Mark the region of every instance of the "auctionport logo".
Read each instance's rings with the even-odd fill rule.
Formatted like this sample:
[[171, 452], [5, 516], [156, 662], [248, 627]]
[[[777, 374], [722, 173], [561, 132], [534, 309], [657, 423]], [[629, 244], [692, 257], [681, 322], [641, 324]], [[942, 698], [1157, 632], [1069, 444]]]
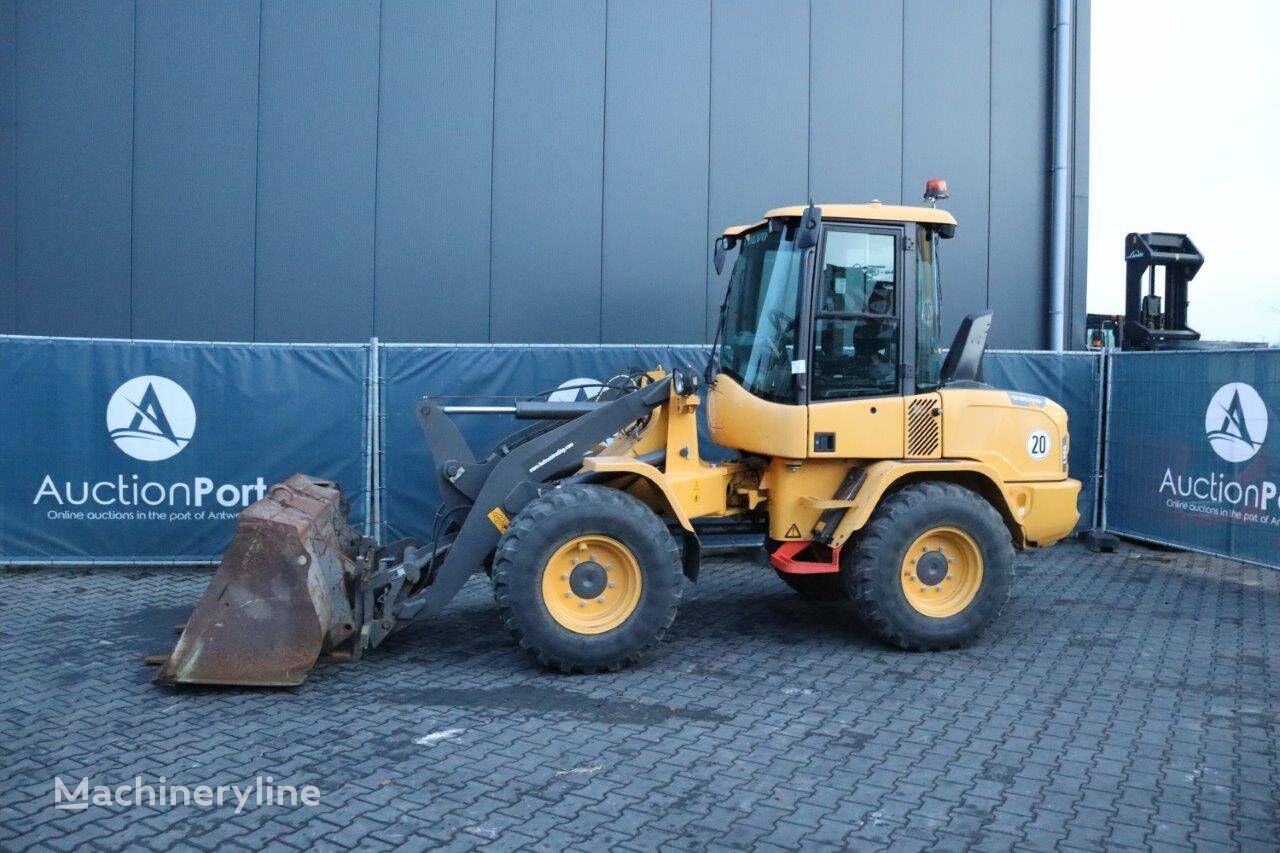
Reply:
[[157, 375], [143, 375], [124, 382], [112, 395], [107, 405], [106, 422], [109, 433], [118, 448], [130, 457], [143, 461], [160, 461], [173, 457], [188, 445], [194, 433], [196, 422], [195, 407], [190, 397], [182, 387], [172, 380]]
[[122, 784], [92, 784], [90, 778], [84, 777], [68, 782], [57, 776], [53, 780], [54, 809], [66, 811], [84, 811], [92, 806], [113, 808], [193, 806], [203, 808], [231, 807], [237, 815], [250, 806], [258, 807], [267, 806], [291, 808], [320, 806], [321, 791], [314, 785], [296, 786], [276, 783], [271, 776], [258, 776], [251, 782], [241, 785], [180, 784], [167, 781], [165, 777], [159, 777], [155, 783], [149, 783], [139, 774]]
[[[134, 473], [110, 475], [98, 481], [57, 477], [48, 473], [43, 476], [31, 503], [47, 507], [45, 518], [52, 520], [83, 521], [224, 521], [266, 494], [266, 484], [260, 475], [247, 482], [218, 482], [209, 476], [194, 476], [165, 483]], [[190, 444], [196, 428], [196, 410], [190, 396], [179, 384], [165, 377], [151, 374], [134, 377], [120, 385], [111, 396], [106, 407], [106, 426], [111, 439], [120, 450], [134, 459], [146, 462], [168, 460]]]
[[1268, 425], [1268, 415], [1265, 403], [1253, 387], [1240, 381], [1223, 385], [1212, 397], [1207, 408], [1205, 418], [1205, 431], [1211, 446], [1219, 457], [1229, 462], [1238, 463], [1251, 459], [1261, 448], [1266, 436]]
[[604, 384], [594, 378], [580, 377], [564, 381], [553, 391], [547, 396], [548, 402], [573, 402], [594, 400], [605, 388]]
[[[1224, 517], [1237, 522], [1255, 522], [1280, 527], [1280, 482], [1252, 477], [1242, 482], [1221, 471], [1176, 472], [1167, 466], [1158, 488], [1169, 508], [1197, 514]], [[1204, 427], [1207, 440], [1218, 457], [1229, 463], [1243, 463], [1255, 457], [1263, 445], [1268, 429], [1268, 412], [1266, 404], [1254, 388], [1244, 382], [1231, 382], [1220, 387], [1212, 396], [1206, 409]]]

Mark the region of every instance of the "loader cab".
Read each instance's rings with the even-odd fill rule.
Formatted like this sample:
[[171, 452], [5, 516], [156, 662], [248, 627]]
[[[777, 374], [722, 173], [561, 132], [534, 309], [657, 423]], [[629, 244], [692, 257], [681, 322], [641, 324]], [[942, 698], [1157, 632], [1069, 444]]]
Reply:
[[930, 208], [893, 207], [873, 202], [865, 205], [830, 205], [822, 208], [821, 226], [815, 244], [806, 248], [798, 237], [803, 207], [771, 210], [761, 222], [729, 230], [721, 239], [723, 250], [738, 250], [728, 285], [716, 350], [716, 369], [759, 400], [785, 405], [909, 395], [938, 388], [941, 367], [939, 241], [954, 234], [954, 220], [946, 212]]

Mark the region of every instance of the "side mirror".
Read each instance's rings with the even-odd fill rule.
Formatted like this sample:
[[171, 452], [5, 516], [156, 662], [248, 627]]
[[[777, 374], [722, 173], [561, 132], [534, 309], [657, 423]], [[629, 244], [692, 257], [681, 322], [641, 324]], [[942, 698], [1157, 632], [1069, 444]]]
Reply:
[[714, 247], [713, 265], [717, 276], [722, 273], [727, 253], [736, 243], [736, 239], [723, 235], [715, 240]]
[[817, 245], [821, 222], [821, 209], [813, 205], [811, 201], [802, 214], [795, 239], [795, 247], [799, 250], [806, 250]]

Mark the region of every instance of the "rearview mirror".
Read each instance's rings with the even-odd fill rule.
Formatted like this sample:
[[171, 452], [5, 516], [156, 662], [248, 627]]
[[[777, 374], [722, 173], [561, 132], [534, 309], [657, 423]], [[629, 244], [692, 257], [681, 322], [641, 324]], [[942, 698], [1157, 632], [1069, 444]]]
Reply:
[[811, 201], [802, 214], [795, 241], [795, 247], [799, 250], [806, 250], [817, 245], [821, 221], [821, 209], [813, 205]]
[[736, 243], [736, 239], [726, 236], [721, 236], [715, 240], [713, 264], [717, 276], [722, 273], [727, 253]]

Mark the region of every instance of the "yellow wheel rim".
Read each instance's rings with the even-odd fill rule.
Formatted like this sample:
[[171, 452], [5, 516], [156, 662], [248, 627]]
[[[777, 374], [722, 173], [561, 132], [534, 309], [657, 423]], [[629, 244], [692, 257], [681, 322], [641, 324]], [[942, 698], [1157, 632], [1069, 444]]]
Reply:
[[542, 579], [543, 602], [555, 622], [573, 632], [588, 635], [604, 633], [624, 623], [635, 610], [642, 593], [642, 577], [639, 565], [630, 550], [620, 542], [608, 536], [590, 534], [571, 539], [554, 552], [545, 566]]
[[905, 599], [917, 611], [929, 617], [946, 618], [962, 612], [976, 597], [983, 581], [983, 562], [981, 552], [973, 538], [957, 527], [941, 526], [926, 531], [909, 546], [902, 560], [900, 578]]

